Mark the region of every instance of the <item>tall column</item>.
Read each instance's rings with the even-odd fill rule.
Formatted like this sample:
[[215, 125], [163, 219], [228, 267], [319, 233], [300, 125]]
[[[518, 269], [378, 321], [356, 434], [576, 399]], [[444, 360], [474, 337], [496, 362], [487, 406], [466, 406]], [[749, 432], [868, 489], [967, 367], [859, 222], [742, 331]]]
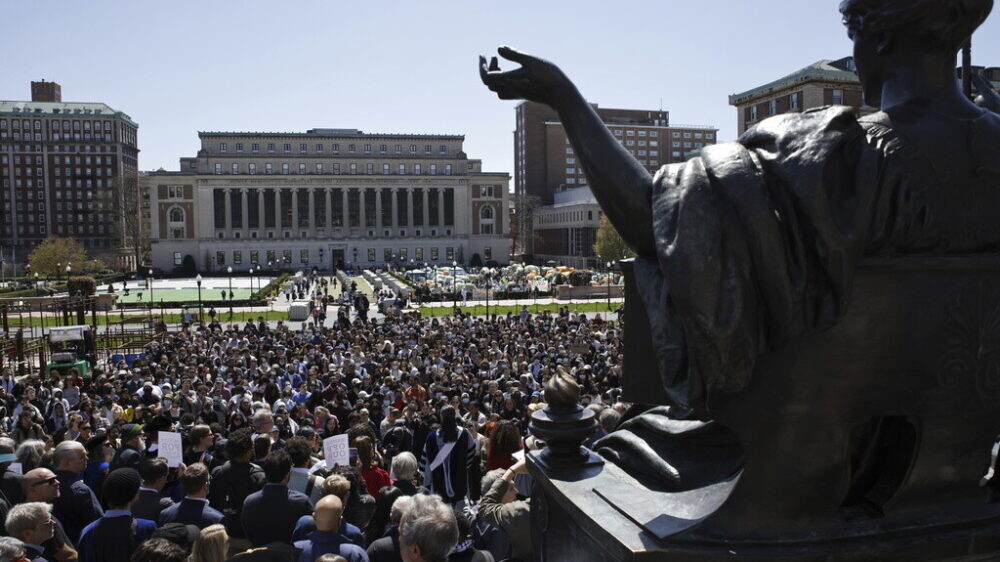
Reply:
[[394, 189], [388, 193], [392, 193], [392, 228], [398, 230], [399, 228], [399, 198], [398, 189]]
[[315, 218], [316, 198], [316, 188], [308, 188], [308, 205], [309, 209], [308, 222], [310, 231], [312, 236], [315, 236], [316, 224]]
[[375, 194], [375, 198], [376, 220], [375, 228], [381, 232], [384, 226], [382, 222], [382, 190], [378, 188], [374, 190]]
[[324, 199], [325, 203], [325, 215], [327, 223], [325, 226], [327, 228], [332, 228], [333, 223], [332, 210], [332, 206], [333, 190], [330, 188], [326, 188], [326, 195]]
[[438, 221], [439, 227], [443, 229], [445, 227], [445, 223], [444, 196], [444, 192], [445, 188], [440, 188], [438, 191], [438, 216], [439, 214]]
[[[275, 202], [274, 200], [275, 216], [275, 228], [280, 231], [282, 227], [282, 220], [281, 197], [281, 188], [275, 188], [274, 190]], [[282, 237], [279, 233], [278, 238]]]
[[366, 188], [359, 188], [359, 227], [363, 233], [367, 234], [366, 207], [366, 203], [367, 199]]
[[241, 201], [241, 230], [246, 231], [248, 230], [248, 203], [247, 188], [240, 188], [239, 192]]
[[413, 213], [413, 188], [406, 188], [407, 208], [406, 216], [408, 228], [413, 229], [415, 224]]
[[231, 235], [232, 223], [231, 194], [232, 190], [227, 188], [223, 190], [224, 194], [225, 215], [225, 228], [227, 236]]
[[[266, 227], [266, 224], [264, 214], [265, 207], [264, 196], [264, 190], [258, 187], [257, 192], [258, 218], [258, 229], [263, 231]], [[266, 238], [266, 235], [263, 235], [262, 238]], [[266, 262], [266, 259], [262, 260]]]
[[349, 193], [349, 189], [345, 187], [342, 190], [341, 223], [346, 230], [344, 231], [349, 233], [350, 224]]
[[423, 200], [422, 209], [422, 226], [425, 228], [429, 226], [429, 189], [425, 188], [420, 188], [420, 196]]
[[[291, 196], [292, 206], [292, 215], [291, 224], [292, 229], [299, 229], [299, 214], [300, 210], [298, 205], [299, 199], [298, 194], [298, 190], [303, 188], [292, 188], [291, 190], [292, 198]], [[293, 233], [293, 237], [297, 237], [296, 234]]]

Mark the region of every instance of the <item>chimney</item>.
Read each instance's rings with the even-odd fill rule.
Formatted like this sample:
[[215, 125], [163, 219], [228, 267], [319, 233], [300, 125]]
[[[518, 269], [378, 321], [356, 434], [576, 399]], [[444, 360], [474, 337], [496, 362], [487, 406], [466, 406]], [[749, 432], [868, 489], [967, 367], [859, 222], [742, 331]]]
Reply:
[[48, 82], [44, 80], [38, 81], [31, 81], [31, 87], [32, 101], [37, 102], [61, 102], [61, 88], [59, 84], [54, 82]]

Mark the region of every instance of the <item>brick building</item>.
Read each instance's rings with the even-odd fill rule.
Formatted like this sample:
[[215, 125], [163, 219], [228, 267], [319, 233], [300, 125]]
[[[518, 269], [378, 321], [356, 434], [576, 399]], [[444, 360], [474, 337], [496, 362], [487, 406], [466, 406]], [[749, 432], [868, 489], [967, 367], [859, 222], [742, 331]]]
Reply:
[[480, 160], [469, 159], [463, 151], [464, 135], [373, 134], [351, 129], [313, 129], [304, 133], [200, 132], [201, 149], [195, 157], [181, 158], [179, 172], [149, 172], [142, 179], [149, 194], [152, 261], [155, 267], [170, 272], [191, 255], [200, 271], [245, 270], [254, 265], [284, 269], [381, 266], [388, 263], [441, 264], [496, 261], [507, 264], [510, 252], [510, 228], [507, 213], [509, 174], [482, 171]]
[[126, 192], [137, 190], [137, 126], [129, 116], [102, 103], [62, 102], [60, 86], [53, 82], [40, 81], [31, 83], [32, 101], [0, 101], [0, 250], [5, 260], [24, 262], [32, 249], [49, 235], [74, 238], [82, 243], [90, 256], [102, 259], [111, 266], [123, 270], [135, 268], [133, 254], [128, 248], [123, 209]]
[[[570, 223], [554, 222], [553, 216], [563, 217], [566, 209], [553, 215], [546, 210], [546, 217], [539, 222], [535, 216], [541, 207], [566, 204], [569, 200], [575, 201], [594, 200], [588, 189], [577, 191], [581, 187], [586, 188], [587, 181], [556, 113], [547, 106], [532, 102], [522, 102], [515, 109], [516, 126], [514, 136], [515, 170], [515, 197], [520, 231], [524, 232], [516, 252], [534, 256], [536, 263], [541, 256], [568, 264], [586, 262], [592, 255], [593, 238], [596, 232], [596, 219]], [[668, 111], [602, 108], [594, 103], [593, 107], [615, 137], [652, 173], [665, 164], [684, 161], [689, 154], [717, 141], [717, 129], [710, 126], [670, 124]], [[557, 192], [570, 191], [566, 197], [557, 198]], [[593, 201], [590, 214], [597, 208]]]

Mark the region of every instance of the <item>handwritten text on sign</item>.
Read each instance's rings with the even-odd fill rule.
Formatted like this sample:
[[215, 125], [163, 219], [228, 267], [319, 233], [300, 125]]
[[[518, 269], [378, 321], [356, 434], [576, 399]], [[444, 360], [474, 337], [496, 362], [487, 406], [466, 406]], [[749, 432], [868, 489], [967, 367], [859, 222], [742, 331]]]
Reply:
[[336, 466], [348, 466], [350, 463], [349, 458], [348, 437], [345, 433], [324, 439], [323, 444], [324, 455], [327, 467], [332, 469]]
[[169, 467], [178, 467], [183, 461], [183, 454], [181, 433], [160, 431], [158, 434], [158, 457], [166, 459]]

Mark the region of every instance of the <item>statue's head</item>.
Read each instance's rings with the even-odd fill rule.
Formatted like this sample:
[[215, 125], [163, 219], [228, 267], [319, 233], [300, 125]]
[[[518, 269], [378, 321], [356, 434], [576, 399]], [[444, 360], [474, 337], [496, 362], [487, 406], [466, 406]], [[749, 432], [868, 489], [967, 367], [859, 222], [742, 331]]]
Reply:
[[854, 44], [854, 58], [862, 84], [866, 103], [875, 107], [880, 107], [882, 89], [893, 49], [911, 49], [917, 46], [924, 51], [936, 51], [953, 59], [959, 49], [989, 14], [994, 0], [843, 0], [840, 5], [844, 23]]

